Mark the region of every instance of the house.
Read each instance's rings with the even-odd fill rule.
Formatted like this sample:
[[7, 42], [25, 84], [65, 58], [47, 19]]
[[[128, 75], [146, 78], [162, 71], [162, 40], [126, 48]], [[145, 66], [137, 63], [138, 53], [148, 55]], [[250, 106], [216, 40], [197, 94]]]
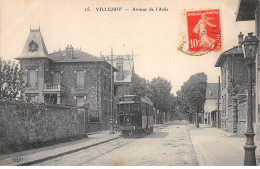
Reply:
[[[255, 33], [258, 38], [259, 40], [260, 38], [260, 4], [259, 0], [250, 0], [252, 1], [244, 0], [240, 0], [238, 9], [236, 21], [246, 21], [255, 20]], [[254, 131], [256, 135], [255, 139], [260, 140], [260, 94], [260, 55], [258, 51], [256, 58], [256, 68], [257, 76], [255, 76], [256, 84], [255, 90], [256, 100], [255, 99], [256, 104], [255, 105], [257, 106], [253, 106], [255, 109], [253, 116], [254, 130]]]
[[[217, 127], [218, 115], [217, 111], [218, 109], [218, 90], [219, 84], [217, 83], [207, 83], [206, 94], [206, 100], [204, 106], [204, 124], [205, 124], [209, 125], [213, 127]], [[219, 108], [221, 107], [220, 105]]]
[[[246, 124], [246, 112], [238, 110], [240, 104], [245, 104], [246, 100], [247, 86], [247, 79], [248, 75], [247, 70], [247, 62], [244, 58], [242, 47], [243, 35], [241, 32], [238, 36], [238, 45], [222, 53], [219, 57], [214, 67], [221, 67], [221, 82], [222, 80], [221, 89], [221, 103], [222, 107], [221, 116], [221, 128], [233, 133], [237, 132], [241, 134], [245, 132]], [[242, 108], [245, 109], [245, 107]]]
[[[88, 105], [88, 112], [87, 121], [90, 125], [91, 130], [104, 129], [109, 127], [110, 106], [111, 76], [111, 65], [104, 60], [80, 50], [76, 49], [69, 45], [63, 50], [54, 51], [53, 53], [48, 53], [44, 40], [41, 33], [40, 29], [31, 29], [28, 37], [26, 41], [22, 52], [20, 56], [15, 59], [19, 60], [24, 75], [23, 79], [26, 85], [24, 93], [26, 99], [29, 101], [39, 102], [47, 104], [60, 104], [74, 106], [79, 106]], [[113, 72], [118, 71], [114, 67]], [[96, 129], [93, 129], [91, 126], [96, 126]]]

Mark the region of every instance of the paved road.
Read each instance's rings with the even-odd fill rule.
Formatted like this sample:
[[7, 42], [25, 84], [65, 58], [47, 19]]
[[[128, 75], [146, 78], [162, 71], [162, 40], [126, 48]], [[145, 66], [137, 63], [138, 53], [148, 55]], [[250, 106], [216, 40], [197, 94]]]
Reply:
[[67, 165], [71, 166], [80, 165], [96, 166], [99, 165], [103, 166], [110, 165], [144, 166], [158, 165], [162, 166], [175, 165], [181, 166], [198, 165], [198, 162], [195, 156], [194, 149], [192, 145], [187, 126], [183, 124], [172, 124], [174, 125], [163, 126], [156, 128], [154, 133], [143, 138], [120, 138], [116, 140], [87, 149], [76, 152], [72, 154], [67, 155], [40, 163], [34, 165], [48, 165], [52, 166], [59, 165]]

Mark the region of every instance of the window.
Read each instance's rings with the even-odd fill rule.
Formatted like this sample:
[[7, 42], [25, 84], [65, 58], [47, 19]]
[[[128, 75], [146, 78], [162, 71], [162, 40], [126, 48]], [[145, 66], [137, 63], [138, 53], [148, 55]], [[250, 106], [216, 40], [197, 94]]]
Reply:
[[82, 96], [77, 96], [76, 99], [77, 104], [76, 102], [77, 106], [83, 106], [84, 104], [84, 97]]
[[89, 122], [96, 123], [101, 123], [101, 111], [97, 111], [89, 110]]
[[109, 89], [109, 85], [108, 87], [109, 83], [109, 79], [108, 76], [105, 76], [104, 85], [105, 90], [108, 90]]
[[129, 113], [130, 112], [129, 108], [130, 110], [130, 104], [126, 103], [127, 104], [120, 104], [118, 108], [118, 112], [121, 113]]
[[77, 76], [77, 80], [76, 87], [79, 88], [84, 88], [85, 81], [84, 74], [84, 70], [78, 70], [77, 72], [76, 70]]
[[37, 74], [37, 73], [36, 69], [30, 69], [32, 70], [28, 70], [27, 82], [27, 86], [31, 88], [36, 88], [37, 86], [38, 79]]
[[114, 87], [114, 96], [117, 96], [118, 91], [118, 87]]
[[61, 80], [60, 72], [54, 72], [53, 77], [53, 83], [56, 84], [60, 84]]
[[134, 103], [130, 104], [130, 112], [133, 113], [140, 113], [140, 109], [141, 105], [140, 103]]

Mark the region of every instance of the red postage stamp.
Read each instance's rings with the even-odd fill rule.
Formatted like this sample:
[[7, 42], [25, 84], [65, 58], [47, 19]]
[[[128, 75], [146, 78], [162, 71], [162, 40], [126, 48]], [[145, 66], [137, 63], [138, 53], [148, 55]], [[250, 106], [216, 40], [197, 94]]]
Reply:
[[188, 38], [189, 50], [190, 52], [194, 52], [219, 51], [221, 48], [221, 41], [220, 20], [220, 10], [218, 9], [213, 9], [209, 10], [203, 10], [191, 11], [187, 11], [186, 16], [187, 16]]

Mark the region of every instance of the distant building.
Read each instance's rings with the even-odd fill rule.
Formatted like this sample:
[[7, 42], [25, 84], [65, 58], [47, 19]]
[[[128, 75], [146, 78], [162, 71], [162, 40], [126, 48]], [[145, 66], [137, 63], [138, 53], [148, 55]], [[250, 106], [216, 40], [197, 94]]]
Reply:
[[[118, 71], [114, 73], [114, 93], [115, 97], [117, 97], [121, 95], [129, 95], [131, 94], [129, 90], [132, 80], [132, 76], [134, 72], [134, 61], [133, 54], [131, 55], [115, 55], [113, 59], [113, 66], [115, 66], [116, 67]], [[101, 54], [101, 58], [106, 60], [109, 63], [111, 63], [111, 56], [107, 57], [103, 57]]]
[[[114, 95], [114, 119], [117, 119], [117, 107], [116, 105], [118, 101], [118, 97], [122, 95], [130, 95], [133, 93], [130, 93], [130, 89], [132, 81], [132, 77], [134, 72], [134, 61], [133, 54], [131, 55], [117, 55], [113, 56], [113, 66], [115, 66], [116, 67], [118, 71], [114, 73], [114, 91], [113, 89]], [[100, 58], [107, 61], [109, 63], [111, 63], [111, 56], [107, 56], [105, 57], [101, 54]]]
[[117, 57], [115, 63], [116, 67], [118, 70], [118, 72], [116, 72], [114, 84], [116, 94], [115, 92], [116, 97], [117, 96], [122, 95], [127, 95], [131, 94], [129, 90], [132, 80], [132, 76], [134, 72], [134, 60], [133, 55], [126, 55], [128, 56]]
[[[260, 40], [260, 4], [259, 0], [240, 0], [239, 5], [239, 7], [237, 11], [237, 16], [236, 21], [246, 21], [255, 20], [255, 31], [256, 35]], [[258, 52], [257, 51], [256, 62], [256, 72], [257, 70], [256, 83], [256, 106], [254, 106], [255, 110], [253, 115], [254, 131], [256, 135], [256, 139], [260, 140], [260, 53]]]
[[[111, 76], [111, 65], [105, 61], [99, 58], [80, 50], [76, 49], [71, 46], [67, 46], [65, 50], [59, 50], [49, 54], [45, 45], [40, 29], [31, 29], [23, 50], [20, 56], [16, 58], [20, 63], [24, 76], [23, 76], [26, 86], [24, 94], [26, 99], [29, 101], [39, 102], [49, 104], [62, 104], [74, 106], [78, 106], [89, 105], [90, 110], [87, 119], [87, 123], [96, 125], [95, 129], [89, 125], [91, 129], [89, 130], [104, 129], [109, 127], [110, 106]], [[117, 71], [114, 67], [112, 71]]]
[[[218, 113], [217, 114], [218, 106], [218, 88], [219, 84], [217, 83], [207, 83], [206, 94], [206, 100], [204, 106], [204, 124], [205, 124], [209, 125], [213, 127], [217, 127]], [[221, 108], [221, 106], [218, 107]]]
[[[244, 58], [241, 44], [243, 40], [243, 35], [241, 32], [238, 36], [238, 45], [222, 53], [219, 57], [215, 65], [217, 67], [221, 67], [221, 103], [222, 107], [221, 116], [221, 127], [226, 130], [230, 132], [237, 132], [241, 130], [246, 127], [246, 117], [245, 112], [239, 111], [238, 106], [239, 108], [239, 103], [244, 102], [246, 97], [247, 89], [247, 76], [248, 78], [247, 69], [247, 63]], [[245, 131], [241, 131], [242, 133]]]

